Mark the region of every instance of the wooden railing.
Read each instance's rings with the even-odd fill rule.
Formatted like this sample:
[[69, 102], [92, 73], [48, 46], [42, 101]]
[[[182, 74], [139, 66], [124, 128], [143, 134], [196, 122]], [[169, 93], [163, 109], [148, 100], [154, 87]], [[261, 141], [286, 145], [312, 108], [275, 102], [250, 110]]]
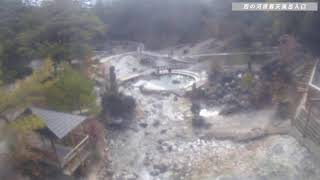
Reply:
[[311, 88], [312, 86], [312, 88], [317, 90], [320, 91], [320, 87], [314, 84], [314, 81], [316, 73], [319, 63], [319, 58], [314, 66], [313, 70], [312, 71], [311, 77], [308, 83]]
[[76, 146], [62, 159], [61, 163], [62, 167], [66, 166], [68, 163], [72, 161], [76, 158], [82, 159], [80, 158], [82, 157], [80, 157], [82, 153], [83, 152], [87, 150], [88, 150], [89, 146], [89, 137], [88, 135]]
[[171, 70], [176, 69], [183, 69], [187, 67], [186, 65], [178, 64], [174, 65], [170, 65], [164, 66], [155, 66], [154, 68], [158, 70], [159, 71], [173, 69]]

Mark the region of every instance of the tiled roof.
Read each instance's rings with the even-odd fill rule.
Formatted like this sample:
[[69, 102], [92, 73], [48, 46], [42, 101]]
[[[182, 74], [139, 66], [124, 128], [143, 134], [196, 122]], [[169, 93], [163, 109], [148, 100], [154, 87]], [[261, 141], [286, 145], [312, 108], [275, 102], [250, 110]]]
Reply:
[[30, 109], [34, 115], [35, 115], [42, 119], [50, 131], [51, 130], [58, 138], [62, 139], [64, 137], [80, 124], [85, 120], [88, 118], [86, 116], [82, 116], [59, 112], [48, 110], [37, 108], [32, 107]]

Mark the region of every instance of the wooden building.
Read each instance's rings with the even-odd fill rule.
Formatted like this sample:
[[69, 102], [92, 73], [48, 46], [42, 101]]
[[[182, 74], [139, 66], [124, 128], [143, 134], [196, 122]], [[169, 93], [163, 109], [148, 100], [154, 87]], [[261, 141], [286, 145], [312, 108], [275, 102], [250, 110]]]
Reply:
[[89, 136], [84, 129], [84, 124], [88, 118], [85, 116], [75, 115], [61, 112], [31, 107], [33, 108], [28, 108], [26, 112], [30, 113], [38, 117], [43, 122], [44, 126], [43, 128], [34, 130], [39, 137], [41, 143], [37, 143], [37, 145], [32, 147], [32, 150], [42, 156], [47, 163], [61, 168], [66, 175], [70, 175], [89, 157], [92, 152], [92, 148]]

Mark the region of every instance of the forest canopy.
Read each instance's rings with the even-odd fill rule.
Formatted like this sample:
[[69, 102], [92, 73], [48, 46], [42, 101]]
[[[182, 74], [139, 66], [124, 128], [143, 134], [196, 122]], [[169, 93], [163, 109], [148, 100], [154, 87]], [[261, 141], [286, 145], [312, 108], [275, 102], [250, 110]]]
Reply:
[[25, 76], [32, 71], [26, 66], [31, 60], [38, 59], [43, 59], [50, 56], [54, 61], [69, 61], [73, 59], [82, 59], [89, 55], [92, 49], [92, 43], [94, 39], [105, 32], [104, 24], [95, 16], [91, 10], [84, 7], [81, 1], [62, 0], [50, 1], [44, 1], [41, 6], [30, 5], [20, 0], [0, 0], [0, 14], [1, 18], [0, 25], [0, 61], [2, 68], [4, 80], [8, 81]]

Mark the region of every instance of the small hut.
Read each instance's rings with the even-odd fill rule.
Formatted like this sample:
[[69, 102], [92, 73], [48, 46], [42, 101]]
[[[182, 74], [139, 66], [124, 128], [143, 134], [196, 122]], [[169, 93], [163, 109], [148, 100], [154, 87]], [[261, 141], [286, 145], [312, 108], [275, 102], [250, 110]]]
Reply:
[[37, 145], [32, 147], [32, 150], [37, 153], [39, 153], [39, 156], [45, 157], [44, 160], [47, 163], [58, 167], [62, 169], [65, 174], [70, 175], [88, 158], [92, 151], [90, 144], [89, 136], [86, 132], [84, 128], [84, 123], [88, 118], [85, 116], [75, 115], [62, 112], [58, 112], [39, 108], [31, 107], [26, 110], [26, 113], [34, 115], [40, 119], [43, 123], [43, 127], [38, 129], [34, 130], [38, 136], [41, 143], [37, 143]]

